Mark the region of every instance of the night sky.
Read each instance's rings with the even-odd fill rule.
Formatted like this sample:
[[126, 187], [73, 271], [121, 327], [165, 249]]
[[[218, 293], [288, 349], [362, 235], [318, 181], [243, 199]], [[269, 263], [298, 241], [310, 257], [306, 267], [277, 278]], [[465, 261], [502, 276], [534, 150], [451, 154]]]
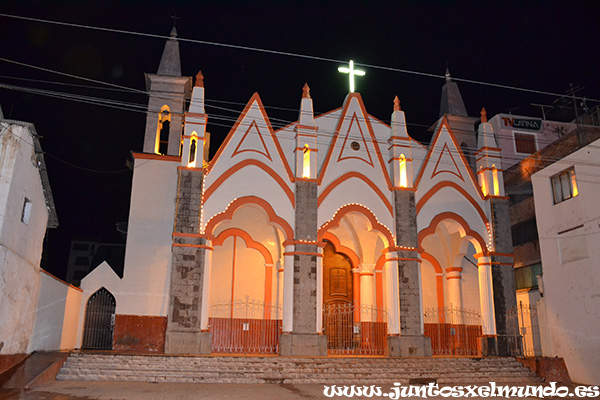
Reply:
[[[406, 112], [409, 134], [425, 143], [431, 138], [427, 128], [437, 120], [446, 62], [453, 77], [563, 94], [571, 85], [584, 88], [577, 95], [600, 100], [600, 85], [598, 41], [600, 37], [600, 2], [480, 2], [432, 1], [408, 3], [399, 1], [323, 2], [162, 1], [42, 2], [2, 0], [0, 14], [5, 14], [165, 36], [161, 38], [115, 33], [29, 21], [0, 16], [0, 54], [1, 58], [144, 91], [144, 72], [155, 73], [175, 15], [179, 38], [259, 48], [337, 60], [354, 60], [367, 74], [356, 82], [369, 113], [389, 124], [393, 97], [398, 95]], [[53, 97], [0, 87], [0, 102], [5, 118], [34, 122], [44, 150], [60, 226], [48, 234], [45, 268], [63, 279], [71, 239], [123, 242], [114, 225], [128, 219], [131, 173], [126, 165], [131, 151], [141, 151], [144, 136], [146, 94], [116, 89], [0, 60], [0, 83], [44, 91]], [[310, 84], [316, 115], [340, 107], [347, 92], [347, 76], [336, 72], [341, 63], [266, 53], [181, 41], [182, 75], [195, 76], [198, 70], [204, 72], [212, 155], [251, 96], [258, 91], [276, 130], [297, 118], [303, 83]], [[469, 114], [476, 117], [483, 106], [490, 116], [513, 109], [513, 113], [538, 117], [542, 114], [529, 103], [551, 104], [557, 97], [458, 82]], [[63, 99], [65, 93], [108, 99], [110, 107]], [[364, 65], [386, 67], [438, 75], [430, 77], [375, 68]], [[599, 102], [587, 100], [589, 108]]]

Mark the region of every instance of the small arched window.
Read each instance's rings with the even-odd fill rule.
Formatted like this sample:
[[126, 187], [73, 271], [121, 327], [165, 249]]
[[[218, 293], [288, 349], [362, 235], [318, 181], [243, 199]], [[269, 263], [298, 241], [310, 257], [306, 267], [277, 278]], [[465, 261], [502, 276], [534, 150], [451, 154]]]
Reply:
[[165, 104], [161, 109], [158, 120], [158, 126], [156, 152], [159, 154], [167, 154], [170, 129], [171, 115], [169, 107]]
[[191, 141], [189, 159], [189, 163], [187, 164], [192, 164], [195, 162], [196, 156], [196, 139], [192, 139]]

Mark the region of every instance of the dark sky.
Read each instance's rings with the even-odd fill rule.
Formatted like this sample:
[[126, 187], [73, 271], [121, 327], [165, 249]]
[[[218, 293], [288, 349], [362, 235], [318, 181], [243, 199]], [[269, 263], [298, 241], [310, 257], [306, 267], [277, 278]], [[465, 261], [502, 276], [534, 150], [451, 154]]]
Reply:
[[[180, 38], [254, 47], [385, 67], [443, 75], [447, 62], [453, 77], [559, 93], [565, 92], [570, 85], [586, 87], [578, 95], [600, 99], [600, 85], [598, 41], [600, 37], [600, 2], [464, 2], [338, 1], [308, 2], [212, 1], [113, 1], [1, 1], [0, 13], [165, 36], [169, 34], [175, 14]], [[6, 118], [33, 122], [41, 136], [60, 225], [48, 235], [47, 269], [63, 278], [71, 239], [90, 239], [116, 243], [120, 240], [114, 225], [128, 217], [131, 174], [125, 165], [131, 151], [141, 151], [146, 117], [141, 107], [148, 103], [145, 94], [70, 85], [100, 85], [0, 61], [0, 83], [45, 90], [109, 99], [113, 108], [0, 88], [0, 104]], [[310, 84], [316, 114], [340, 107], [347, 92], [347, 78], [337, 72], [338, 63], [185, 42], [180, 42], [183, 75], [194, 76], [200, 68], [204, 74], [213, 153], [254, 91], [260, 94], [275, 128], [296, 120], [303, 82]], [[0, 58], [137, 89], [145, 90], [144, 72], [156, 73], [165, 39], [98, 31], [16, 19], [0, 16]], [[426, 128], [438, 119], [442, 79], [365, 67], [367, 74], [356, 83], [369, 113], [388, 123], [394, 96], [398, 95], [407, 117], [409, 134], [422, 141], [430, 140]], [[552, 104], [556, 97], [458, 82], [469, 114], [476, 117], [484, 105], [490, 116], [517, 107], [516, 114], [541, 116], [530, 103]], [[588, 106], [599, 104], [588, 100]], [[278, 107], [291, 110], [268, 109]]]

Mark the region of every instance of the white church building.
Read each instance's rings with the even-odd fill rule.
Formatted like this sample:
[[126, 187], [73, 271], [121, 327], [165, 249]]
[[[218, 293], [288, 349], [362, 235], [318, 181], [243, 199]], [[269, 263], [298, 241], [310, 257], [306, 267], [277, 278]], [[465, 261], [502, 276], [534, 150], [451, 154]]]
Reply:
[[[350, 92], [338, 109], [315, 116], [308, 84], [298, 90], [298, 121], [274, 131], [258, 92], [252, 96], [212, 160], [207, 160], [209, 114], [205, 112], [203, 76], [182, 77], [175, 31], [165, 47], [157, 74], [146, 74], [149, 102], [143, 150], [134, 154], [133, 180], [124, 272], [121, 279], [105, 262], [84, 278], [78, 342], [82, 348], [106, 348], [174, 354], [269, 353], [284, 355], [366, 354], [391, 356], [472, 355], [514, 355], [521, 351], [516, 327], [507, 324], [506, 311], [516, 304], [508, 199], [504, 194], [501, 154], [483, 109], [481, 118], [468, 117], [456, 84], [448, 77], [442, 92], [442, 110], [429, 147], [411, 138], [398, 100], [390, 99], [391, 121], [389, 125], [370, 115], [359, 93]], [[475, 154], [463, 155], [464, 148], [476, 149]]]

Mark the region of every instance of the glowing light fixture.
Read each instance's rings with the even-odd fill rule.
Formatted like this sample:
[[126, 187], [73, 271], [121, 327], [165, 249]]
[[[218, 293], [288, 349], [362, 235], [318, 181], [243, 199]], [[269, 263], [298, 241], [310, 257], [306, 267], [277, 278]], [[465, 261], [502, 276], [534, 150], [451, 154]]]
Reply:
[[575, 173], [574, 169], [573, 168], [570, 172], [571, 181], [572, 189], [572, 196], [574, 197], [578, 195], [578, 190]]
[[354, 80], [354, 76], [363, 76], [365, 75], [365, 71], [361, 70], [355, 70], [354, 68], [354, 64], [352, 60], [349, 61], [349, 66], [348, 68], [344, 67], [339, 67], [338, 70], [340, 72], [349, 74], [349, 79], [350, 93], [353, 93], [355, 90]]
[[310, 164], [310, 149], [308, 144], [304, 144], [303, 154], [303, 172], [302, 177], [305, 178], [309, 178], [311, 177]]
[[500, 194], [498, 176], [498, 171], [495, 166], [496, 165], [492, 165], [493, 171], [493, 181], [494, 195], [499, 196]]
[[405, 156], [401, 153], [399, 164], [400, 169], [399, 173], [400, 177], [400, 187], [404, 187], [404, 188], [408, 187], [408, 183], [406, 167], [406, 160]]

